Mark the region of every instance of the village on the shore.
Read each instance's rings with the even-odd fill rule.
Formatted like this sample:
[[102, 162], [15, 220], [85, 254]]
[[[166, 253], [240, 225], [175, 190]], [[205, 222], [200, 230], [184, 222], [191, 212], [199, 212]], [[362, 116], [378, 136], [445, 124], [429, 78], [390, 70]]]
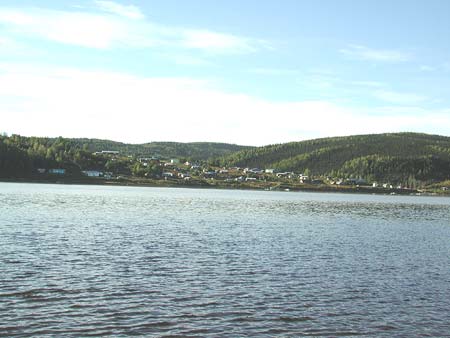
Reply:
[[[216, 167], [204, 162], [188, 161], [176, 158], [163, 159], [158, 156], [141, 157], [121, 156], [118, 151], [106, 150], [98, 152], [93, 155], [105, 158], [112, 162], [127, 159], [130, 170], [119, 170], [115, 172], [88, 168], [81, 168], [80, 172], [85, 181], [90, 180], [97, 183], [112, 184], [128, 184], [172, 186], [185, 186], [243, 188], [271, 190], [282, 190], [286, 191], [295, 190], [352, 191], [410, 194], [421, 193], [426, 191], [413, 187], [409, 187], [391, 182], [369, 182], [362, 178], [325, 177], [313, 175], [307, 171], [302, 173], [292, 172], [284, 172], [271, 168], [227, 167]], [[65, 168], [39, 168], [36, 173], [42, 177], [64, 178], [69, 176]], [[445, 193], [449, 188], [444, 187], [440, 190]]]

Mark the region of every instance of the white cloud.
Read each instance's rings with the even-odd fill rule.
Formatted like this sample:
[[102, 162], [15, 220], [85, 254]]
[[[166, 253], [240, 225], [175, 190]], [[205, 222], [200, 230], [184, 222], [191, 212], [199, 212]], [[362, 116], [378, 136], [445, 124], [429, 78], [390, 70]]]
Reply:
[[359, 45], [349, 45], [348, 47], [340, 50], [340, 54], [341, 53], [352, 58], [368, 61], [381, 62], [403, 62], [407, 61], [411, 59], [411, 55], [402, 51], [385, 49], [374, 49]]
[[431, 72], [436, 70], [436, 68], [428, 65], [423, 65], [419, 67], [420, 71], [427, 72]]
[[19, 48], [19, 44], [11, 38], [5, 37], [0, 36], [0, 51], [4, 52], [12, 50], [16, 50]]
[[296, 75], [300, 72], [297, 70], [292, 69], [272, 68], [260, 68], [256, 67], [258, 68], [252, 68], [247, 71], [249, 73], [261, 75], [277, 76], [290, 75]]
[[[422, 107], [414, 106], [401, 106], [395, 105], [397, 106], [384, 106], [378, 107], [372, 112], [376, 115], [377, 114], [393, 114], [399, 116], [415, 116], [426, 115], [430, 111]], [[445, 110], [441, 110], [440, 113], [445, 113]]]
[[141, 11], [137, 6], [131, 5], [124, 5], [111, 1], [99, 0], [93, 1], [97, 7], [101, 10], [115, 14], [132, 19], [141, 19], [145, 18], [144, 14]]
[[163, 53], [164, 57], [172, 61], [176, 64], [178, 65], [191, 66], [205, 66], [212, 67], [216, 65], [208, 59], [203, 57], [197, 57], [186, 54], [176, 53], [177, 54]]
[[11, 40], [9, 38], [3, 37], [0, 36], [0, 47], [4, 47], [9, 45], [11, 42]]
[[35, 9], [26, 11], [10, 9], [0, 9], [0, 22], [9, 30], [17, 34], [22, 34], [61, 43], [85, 47], [102, 49], [111, 47], [114, 43], [133, 43], [135, 40], [131, 32], [124, 22], [116, 19], [94, 14], [85, 13]]
[[143, 15], [138, 8], [124, 6], [108, 1], [98, 1], [95, 3], [104, 9], [119, 15], [110, 15], [102, 13], [94, 13], [81, 9], [69, 11], [29, 8], [25, 9], [14, 9], [0, 8], [0, 24], [9, 34], [24, 35], [59, 43], [98, 49], [107, 49], [121, 47], [143, 48], [154, 47], [168, 47], [183, 50], [193, 49], [211, 53], [250, 53], [262, 48], [269, 48], [264, 41], [206, 30], [196, 30], [179, 27], [170, 27], [154, 23], [144, 19]]
[[43, 51], [37, 49], [29, 46], [23, 43], [19, 40], [14, 39], [9, 37], [0, 36], [0, 57], [24, 57], [31, 58], [42, 55]]
[[381, 82], [375, 81], [353, 81], [349, 83], [356, 86], [375, 88], [380, 88], [385, 86], [385, 84]]
[[330, 75], [315, 74], [311, 74], [307, 80], [312, 88], [320, 89], [325, 90], [330, 89], [338, 85], [344, 81], [338, 77]]
[[372, 94], [377, 98], [383, 101], [396, 104], [408, 105], [421, 103], [429, 99], [425, 96], [412, 93], [407, 93], [399, 92], [384, 90], [377, 90]]
[[442, 67], [444, 71], [449, 72], [450, 72], [450, 62], [446, 62], [444, 63], [443, 63]]
[[215, 52], [230, 52], [241, 53], [256, 52], [256, 42], [249, 39], [234, 36], [234, 35], [218, 33], [205, 30], [185, 30], [180, 33], [182, 33], [181, 41], [182, 45], [189, 48], [200, 49]]
[[257, 145], [298, 140], [317, 137], [396, 131], [417, 131], [449, 134], [449, 124], [448, 111], [428, 111], [423, 114], [411, 114], [407, 116], [402, 112], [392, 110], [390, 114], [377, 115], [367, 109], [351, 108], [324, 101], [277, 102], [246, 95], [221, 91], [215, 83], [184, 78], [150, 78], [115, 72], [93, 71], [51, 67], [37, 67], [18, 64], [0, 64], [0, 115], [4, 131], [26, 135], [106, 138], [129, 142], [145, 142], [157, 140], [188, 141], [213, 141]]

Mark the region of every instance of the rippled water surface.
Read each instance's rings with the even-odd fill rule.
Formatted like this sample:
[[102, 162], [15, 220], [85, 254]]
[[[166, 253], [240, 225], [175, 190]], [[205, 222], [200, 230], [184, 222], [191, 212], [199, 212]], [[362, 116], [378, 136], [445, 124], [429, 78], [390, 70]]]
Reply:
[[131, 335], [157, 337], [274, 337], [325, 336], [450, 337], [450, 199], [446, 198], [271, 192], [122, 187], [14, 184], [0, 183], [0, 336], [122, 336]]

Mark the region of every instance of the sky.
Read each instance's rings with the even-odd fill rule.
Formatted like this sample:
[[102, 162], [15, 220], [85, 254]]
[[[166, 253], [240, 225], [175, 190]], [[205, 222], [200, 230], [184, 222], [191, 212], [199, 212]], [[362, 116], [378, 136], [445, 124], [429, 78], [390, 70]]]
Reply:
[[200, 141], [223, 142], [247, 145], [263, 145], [331, 136], [410, 131], [450, 136], [450, 0], [289, 0], [165, 1], [49, 0], [0, 0], [0, 132], [30, 136], [90, 137], [134, 143], [158, 141], [196, 142]]

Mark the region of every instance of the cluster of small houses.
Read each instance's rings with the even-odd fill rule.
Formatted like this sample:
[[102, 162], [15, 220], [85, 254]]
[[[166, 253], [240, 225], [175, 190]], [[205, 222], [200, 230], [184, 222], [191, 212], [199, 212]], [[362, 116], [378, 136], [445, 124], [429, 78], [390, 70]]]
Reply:
[[[108, 179], [114, 178], [113, 177], [113, 173], [94, 170], [84, 170], [80, 172], [87, 177], [102, 177]], [[60, 168], [44, 169], [46, 168], [38, 168], [37, 171], [40, 174], [62, 175], [66, 175], [66, 169]]]
[[[108, 179], [114, 178], [113, 177], [113, 173], [109, 172], [105, 172], [96, 170], [84, 170], [80, 172], [85, 176], [92, 177], [102, 177]], [[37, 173], [41, 174], [62, 175], [60, 176], [66, 175], [66, 169], [60, 168], [53, 168], [49, 169], [43, 168], [38, 168]], [[104, 151], [106, 150], [98, 152], [92, 153], [95, 155], [106, 155], [115, 156], [119, 155], [119, 151]]]
[[[303, 175], [297, 175], [292, 172], [277, 172], [273, 169], [245, 168], [235, 167], [216, 169], [209, 169], [199, 164], [184, 162], [182, 165], [178, 159], [172, 159], [166, 162], [162, 161], [157, 161], [165, 168], [161, 176], [165, 179], [180, 178], [178, 179], [190, 180], [192, 176], [196, 176], [212, 180], [221, 179], [227, 182], [235, 181], [236, 182], [243, 182], [256, 181], [266, 179], [270, 175], [274, 175], [278, 178], [286, 178], [291, 179], [298, 178], [306, 182], [309, 178]], [[155, 158], [140, 158], [138, 161], [146, 167], [150, 161], [155, 161]]]
[[[245, 168], [235, 167], [216, 169], [208, 169], [199, 164], [187, 162], [181, 164], [179, 159], [171, 159], [168, 161], [163, 161], [156, 157], [144, 157], [138, 158], [138, 162], [145, 166], [155, 162], [164, 168], [160, 177], [165, 180], [172, 179], [181, 179], [188, 181], [194, 176], [200, 177], [213, 180], [218, 179], [228, 182], [248, 182], [262, 180], [271, 180], [271, 178], [297, 180], [301, 183], [314, 184], [325, 184], [323, 179], [312, 178], [303, 174], [297, 174], [293, 172], [278, 172], [274, 169]], [[369, 186], [368, 182], [362, 178], [356, 179], [352, 178], [348, 179], [334, 179], [328, 176], [326, 180], [328, 184], [335, 185]], [[81, 173], [88, 177], [110, 179], [114, 178], [113, 173], [94, 170], [83, 170]], [[62, 175], [66, 175], [66, 170], [61, 168], [54, 168], [50, 169], [37, 169], [38, 173], [43, 174]], [[370, 185], [375, 188], [396, 189], [404, 189], [405, 187], [398, 185], [395, 186], [389, 183], [380, 184], [375, 182]], [[103, 151], [94, 153], [96, 155], [105, 155], [116, 156], [120, 153], [117, 151]], [[443, 190], [449, 189], [444, 187]]]
[[[264, 180], [270, 180], [274, 178], [281, 179], [297, 180], [301, 183], [310, 184], [324, 184], [324, 179], [311, 178], [307, 175], [290, 172], [279, 172], [275, 169], [245, 168], [235, 167], [216, 169], [207, 169], [198, 164], [193, 164], [189, 162], [182, 163], [184, 168], [182, 168], [178, 159], [172, 159], [166, 162], [162, 161], [157, 161], [165, 168], [161, 176], [165, 179], [179, 179], [190, 180], [193, 176], [197, 176], [213, 180], [218, 179], [227, 182], [248, 182]], [[346, 179], [334, 180], [331, 178], [327, 178], [328, 184], [337, 185], [368, 185], [366, 181], [362, 179]], [[145, 166], [152, 161], [157, 160], [154, 158], [139, 158], [139, 162]], [[394, 188], [389, 184], [384, 184], [384, 188]], [[377, 182], [372, 185], [378, 187]]]

